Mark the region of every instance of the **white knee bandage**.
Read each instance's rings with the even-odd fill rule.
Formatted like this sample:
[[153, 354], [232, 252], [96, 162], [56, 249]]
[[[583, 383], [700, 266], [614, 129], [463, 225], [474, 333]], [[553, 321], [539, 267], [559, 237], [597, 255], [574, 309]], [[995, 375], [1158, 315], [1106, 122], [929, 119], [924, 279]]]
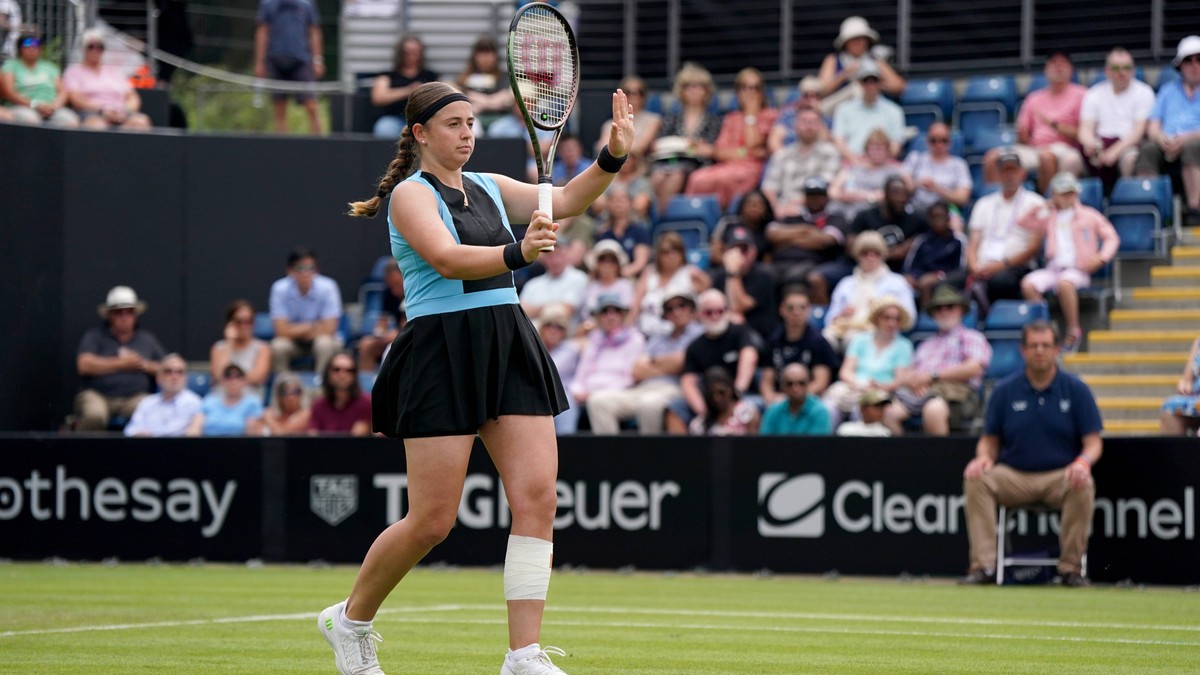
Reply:
[[531, 537], [509, 535], [504, 570], [505, 601], [516, 600], [545, 600], [547, 596], [553, 552], [553, 542]]

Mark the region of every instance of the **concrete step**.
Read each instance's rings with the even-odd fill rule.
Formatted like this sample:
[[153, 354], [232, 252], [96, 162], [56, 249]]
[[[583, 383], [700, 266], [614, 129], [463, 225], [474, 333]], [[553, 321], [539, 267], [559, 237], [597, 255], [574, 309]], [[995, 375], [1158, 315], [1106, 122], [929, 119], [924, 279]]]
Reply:
[[1110, 327], [1115, 330], [1191, 330], [1200, 336], [1200, 309], [1180, 309], [1113, 309], [1109, 315]]
[[1158, 420], [1161, 406], [1166, 396], [1098, 397], [1096, 401], [1101, 413], [1102, 419], [1122, 419], [1151, 421]]
[[1200, 266], [1156, 266], [1151, 269], [1151, 285], [1156, 288], [1167, 287], [1194, 287], [1200, 284]]
[[1173, 353], [1184, 359], [1190, 349], [1191, 343], [1197, 337], [1194, 330], [1165, 330], [1149, 331], [1127, 330], [1101, 330], [1088, 332], [1087, 343], [1089, 352], [1127, 352], [1134, 351], [1145, 352], [1149, 351]]
[[1066, 370], [1082, 377], [1092, 375], [1169, 375], [1177, 378], [1182, 372], [1187, 356], [1187, 350], [1177, 353], [1159, 352], [1131, 352], [1083, 353], [1069, 354], [1063, 357], [1063, 365]]
[[1191, 309], [1200, 311], [1200, 285], [1188, 287], [1140, 287], [1131, 289], [1121, 303], [1122, 308], [1139, 309]]
[[1121, 397], [1142, 396], [1149, 397], [1160, 396], [1165, 397], [1170, 395], [1174, 390], [1178, 377], [1170, 374], [1145, 375], [1092, 374], [1082, 376], [1083, 381], [1092, 389], [1094, 395], [1098, 397]]
[[1182, 228], [1182, 243], [1190, 245], [1196, 245], [1200, 244], [1200, 227], [1194, 226]]
[[1200, 266], [1200, 246], [1176, 246], [1171, 249], [1172, 264], [1177, 267], [1181, 266], [1185, 267]]
[[1155, 435], [1159, 433], [1160, 427], [1158, 420], [1134, 419], [1110, 419], [1104, 418], [1103, 422], [1104, 428], [1103, 436], [1136, 436]]

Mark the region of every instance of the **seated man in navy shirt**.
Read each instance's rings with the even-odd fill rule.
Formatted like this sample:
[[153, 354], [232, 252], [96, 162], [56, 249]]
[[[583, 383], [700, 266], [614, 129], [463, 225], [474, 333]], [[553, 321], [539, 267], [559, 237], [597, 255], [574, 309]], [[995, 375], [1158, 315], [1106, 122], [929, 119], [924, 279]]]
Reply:
[[805, 366], [810, 373], [807, 393], [815, 397], [822, 396], [841, 364], [836, 353], [820, 332], [809, 324], [811, 305], [809, 293], [804, 286], [792, 285], [784, 288], [778, 310], [784, 324], [768, 339], [761, 360], [763, 364], [760, 380], [760, 392], [767, 406], [786, 399], [786, 391], [779, 384], [779, 376], [787, 365], [799, 363]]
[[970, 569], [962, 584], [995, 584], [997, 503], [1010, 507], [1031, 504], [1043, 504], [1061, 510], [1059, 575], [1065, 586], [1087, 586], [1081, 564], [1094, 511], [1095, 486], [1090, 469], [1102, 455], [1102, 421], [1090, 388], [1073, 375], [1061, 371], [1056, 365], [1061, 345], [1055, 326], [1039, 319], [1023, 327], [1021, 349], [1026, 369], [998, 383], [988, 404], [984, 432], [977, 445], [976, 454], [964, 471], [965, 512], [970, 548]]

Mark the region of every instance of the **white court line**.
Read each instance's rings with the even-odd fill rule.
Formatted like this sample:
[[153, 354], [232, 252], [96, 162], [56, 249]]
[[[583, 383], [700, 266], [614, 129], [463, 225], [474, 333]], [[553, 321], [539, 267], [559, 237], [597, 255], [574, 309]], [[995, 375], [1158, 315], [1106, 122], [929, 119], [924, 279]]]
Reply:
[[[686, 610], [602, 607], [552, 607], [550, 613], [586, 613], [679, 616], [705, 616], [717, 618], [757, 618], [838, 621], [869, 621], [887, 623], [942, 623], [982, 625], [986, 626], [1161, 630], [1168, 631], [1200, 631], [1200, 627], [1186, 626], [1000, 620], [965, 618], [909, 617], [850, 614], [752, 612], [712, 610]], [[1200, 642], [1063, 636], [1016, 635], [819, 627], [751, 626], [716, 624], [669, 624], [638, 622], [611, 622], [549, 620], [549, 625], [592, 627], [754, 631], [869, 636], [899, 636], [1005, 640], [1031, 640], [1055, 642], [1200, 647]], [[0, 632], [0, 638], [60, 634], [258, 622], [313, 620], [316, 612], [277, 614], [139, 623], [97, 625]], [[380, 609], [379, 614], [400, 615], [388, 620], [406, 622], [500, 625], [506, 623], [506, 619], [435, 618], [423, 615], [430, 613], [472, 611], [502, 611], [504, 607], [496, 605], [448, 605]], [[409, 616], [418, 613], [424, 616]]]

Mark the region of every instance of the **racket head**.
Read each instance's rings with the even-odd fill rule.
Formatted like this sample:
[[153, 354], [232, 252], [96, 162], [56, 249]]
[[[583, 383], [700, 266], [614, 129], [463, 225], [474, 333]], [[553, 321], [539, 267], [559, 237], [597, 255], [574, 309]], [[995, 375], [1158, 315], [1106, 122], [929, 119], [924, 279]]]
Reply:
[[574, 33], [566, 19], [557, 9], [543, 2], [533, 2], [523, 6], [516, 11], [510, 24], [507, 48], [507, 61], [510, 84], [536, 146], [536, 130], [559, 131], [567, 122], [577, 99], [580, 75], [578, 47]]

